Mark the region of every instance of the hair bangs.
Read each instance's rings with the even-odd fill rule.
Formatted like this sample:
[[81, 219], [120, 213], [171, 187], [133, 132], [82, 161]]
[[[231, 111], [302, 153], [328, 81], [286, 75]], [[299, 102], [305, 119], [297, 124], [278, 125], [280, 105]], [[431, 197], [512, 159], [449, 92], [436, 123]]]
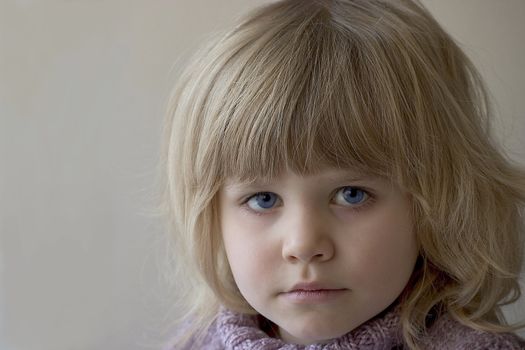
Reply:
[[323, 167], [356, 168], [363, 172], [385, 175], [393, 170], [392, 150], [397, 148], [388, 143], [385, 127], [393, 124], [383, 119], [388, 113], [378, 109], [373, 102], [383, 100], [377, 88], [380, 82], [370, 81], [364, 82], [362, 77], [373, 78], [369, 73], [361, 48], [325, 19], [318, 17], [307, 24], [298, 24], [296, 29], [277, 30], [269, 41], [264, 35], [259, 41], [268, 40], [262, 44], [256, 41], [240, 50], [223, 71], [228, 73], [227, 86], [221, 86], [226, 95], [222, 100], [234, 102], [222, 107], [215, 124], [216, 136], [220, 138], [217, 163], [223, 176], [237, 178], [247, 181], [259, 178], [273, 178], [288, 169], [301, 174], [315, 173]]

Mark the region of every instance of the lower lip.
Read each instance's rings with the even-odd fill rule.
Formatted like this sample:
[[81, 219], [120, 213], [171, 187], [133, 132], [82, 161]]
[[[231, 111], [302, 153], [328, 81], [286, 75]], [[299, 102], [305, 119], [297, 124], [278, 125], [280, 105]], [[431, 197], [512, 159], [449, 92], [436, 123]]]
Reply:
[[332, 290], [298, 290], [284, 293], [280, 294], [287, 300], [294, 303], [305, 304], [311, 304], [329, 302], [335, 300], [348, 290], [345, 289], [336, 289]]

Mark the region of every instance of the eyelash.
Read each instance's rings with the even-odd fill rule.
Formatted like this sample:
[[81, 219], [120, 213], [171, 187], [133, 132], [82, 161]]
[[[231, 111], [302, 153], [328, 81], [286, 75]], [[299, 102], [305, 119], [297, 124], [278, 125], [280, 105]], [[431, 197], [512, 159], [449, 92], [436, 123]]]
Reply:
[[[364, 192], [367, 197], [364, 202], [355, 206], [341, 206], [345, 208], [350, 209], [353, 211], [358, 212], [366, 208], [370, 205], [374, 203], [375, 197], [373, 193], [369, 190], [356, 186], [343, 186], [336, 189], [331, 196], [332, 200], [340, 191], [346, 188], [351, 188], [359, 190]], [[270, 208], [265, 211], [257, 211], [252, 209], [248, 204], [251, 199], [259, 195], [271, 193], [277, 196], [279, 202], [280, 198], [275, 192], [265, 191], [261, 191], [250, 195], [244, 198], [241, 202], [241, 207], [246, 210], [250, 213], [259, 216], [265, 215], [272, 211], [275, 207]]]

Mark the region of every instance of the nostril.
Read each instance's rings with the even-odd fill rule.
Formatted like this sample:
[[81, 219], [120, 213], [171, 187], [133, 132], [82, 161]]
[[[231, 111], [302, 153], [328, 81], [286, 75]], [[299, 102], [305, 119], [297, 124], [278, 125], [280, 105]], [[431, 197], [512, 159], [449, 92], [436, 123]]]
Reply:
[[292, 263], [301, 262], [323, 262], [331, 259], [334, 254], [334, 249], [333, 245], [334, 243], [328, 235], [320, 236], [322, 235], [316, 235], [314, 241], [314, 237], [302, 235], [299, 240], [297, 237], [292, 237], [283, 242], [282, 251], [282, 255], [284, 259]]

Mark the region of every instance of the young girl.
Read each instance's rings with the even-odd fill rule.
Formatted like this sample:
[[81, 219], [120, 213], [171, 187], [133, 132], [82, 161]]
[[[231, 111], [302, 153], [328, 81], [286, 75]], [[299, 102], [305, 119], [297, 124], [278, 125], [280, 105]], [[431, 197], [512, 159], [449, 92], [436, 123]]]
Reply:
[[172, 219], [177, 286], [181, 291], [177, 306], [181, 316], [179, 332], [169, 349], [523, 349], [525, 343], [511, 332], [520, 327], [506, 325], [499, 306], [516, 301], [520, 295], [518, 280], [523, 253], [524, 172], [510, 163], [497, 149], [489, 132], [490, 110], [483, 85], [473, 65], [421, 4], [407, 0], [282, 0], [258, 9], [220, 40], [203, 51], [183, 75], [171, 101], [166, 127], [166, 210]]

